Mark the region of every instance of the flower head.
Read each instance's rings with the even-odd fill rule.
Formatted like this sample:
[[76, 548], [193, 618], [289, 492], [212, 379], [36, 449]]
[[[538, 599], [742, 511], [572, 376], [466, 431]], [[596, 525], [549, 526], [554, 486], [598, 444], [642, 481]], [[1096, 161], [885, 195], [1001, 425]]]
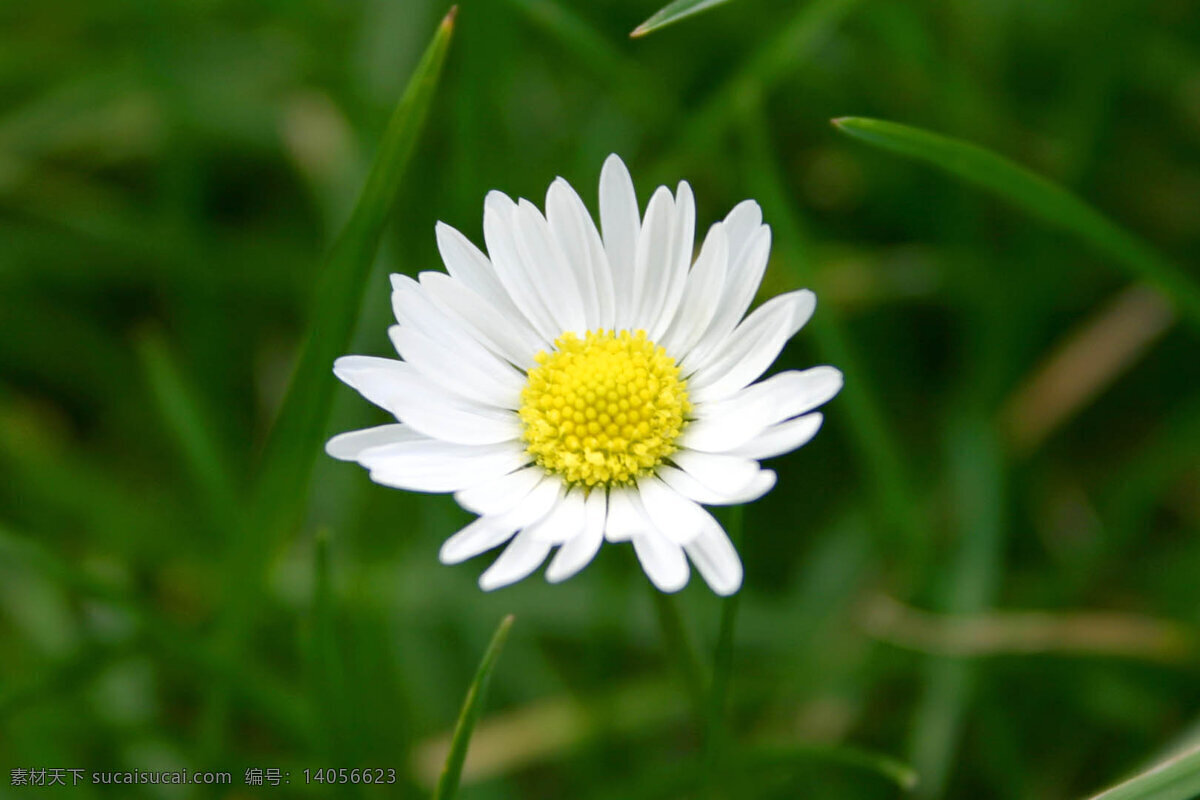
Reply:
[[767, 266], [771, 236], [757, 204], [747, 200], [711, 227], [693, 264], [695, 211], [691, 188], [682, 181], [674, 194], [660, 186], [640, 216], [632, 181], [621, 159], [611, 155], [600, 174], [600, 232], [577, 194], [560, 178], [548, 190], [545, 215], [532, 204], [491, 191], [484, 204], [486, 255], [450, 226], [437, 225], [437, 242], [447, 271], [392, 277], [396, 324], [388, 332], [402, 360], [357, 356], [338, 358], [333, 370], [340, 379], [395, 416], [399, 423], [340, 434], [326, 444], [330, 456], [363, 464], [377, 483], [413, 491], [453, 492], [458, 503], [479, 517], [443, 543], [440, 559], [453, 564], [508, 544], [479, 580], [485, 590], [510, 584], [531, 574], [557, 548], [545, 577], [562, 581], [588, 565], [604, 541], [630, 541], [648, 577], [663, 592], [686, 585], [689, 559], [716, 593], [731, 594], [742, 585], [742, 564], [728, 537], [704, 505], [741, 504], [758, 498], [774, 487], [775, 475], [758, 461], [791, 451], [813, 438], [823, 419], [815, 409], [840, 391], [843, 376], [832, 366], [783, 372], [754, 384], [815, 309], [815, 296], [807, 289], [777, 296], [746, 315]]

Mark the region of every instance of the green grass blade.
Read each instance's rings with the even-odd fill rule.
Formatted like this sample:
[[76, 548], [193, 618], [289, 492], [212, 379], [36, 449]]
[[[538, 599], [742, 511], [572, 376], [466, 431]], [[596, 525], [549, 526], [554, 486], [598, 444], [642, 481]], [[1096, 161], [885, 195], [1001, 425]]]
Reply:
[[1200, 795], [1200, 747], [1195, 747], [1156, 765], [1148, 770], [1093, 797], [1089, 800], [1190, 800]]
[[202, 493], [210, 513], [218, 524], [228, 524], [235, 504], [234, 473], [213, 433], [216, 429], [192, 381], [187, 378], [161, 332], [155, 330], [147, 332], [138, 338], [136, 349], [149, 387], [167, 427], [175, 439], [185, 464]]
[[846, 745], [817, 745], [796, 744], [783, 746], [760, 747], [748, 752], [744, 759], [743, 767], [752, 771], [757, 771], [767, 768], [801, 764], [810, 761], [834, 763], [875, 773], [904, 791], [911, 791], [919, 785], [918, 772], [909, 765], [890, 756]]
[[453, 736], [449, 753], [433, 796], [434, 800], [450, 800], [456, 795], [471, 736], [482, 713], [483, 703], [490, 677], [515, 619], [511, 614], [502, 619], [486, 651], [466, 696]]
[[916, 128], [882, 120], [848, 117], [834, 120], [834, 125], [849, 136], [894, 153], [931, 164], [952, 175], [996, 194], [1033, 215], [1073, 233], [1126, 268], [1129, 273], [1154, 285], [1178, 305], [1195, 324], [1200, 325], [1200, 288], [1193, 278], [1062, 187], [1003, 157], [973, 144]]
[[335, 385], [331, 372], [333, 361], [344, 353], [350, 342], [370, 271], [387, 221], [434, 96], [453, 30], [455, 13], [453, 8], [443, 21], [424, 54], [388, 124], [367, 181], [350, 219], [328, 254], [314, 296], [315, 303], [308, 336], [266, 447], [255, 506], [253, 537], [268, 537], [300, 513], [308, 482], [323, 437]]
[[640, 37], [698, 13], [723, 4], [730, 0], [675, 0], [654, 14], [634, 30], [630, 35], [635, 38]]
[[663, 639], [664, 649], [673, 661], [689, 697], [698, 720], [704, 720], [707, 715], [709, 677], [679, 608], [676, 596], [667, 594], [648, 584]]
[[[969, 614], [981, 612], [993, 603], [1002, 569], [1004, 489], [1003, 466], [995, 434], [982, 415], [973, 415], [952, 425], [949, 435], [949, 461], [948, 478], [955, 508], [957, 550], [947, 565], [946, 590], [940, 606], [945, 612]], [[954, 765], [975, 684], [975, 665], [963, 658], [937, 657], [927, 661], [923, 691], [916, 710], [911, 735], [911, 758], [924, 780], [916, 792], [923, 798], [943, 798]]]

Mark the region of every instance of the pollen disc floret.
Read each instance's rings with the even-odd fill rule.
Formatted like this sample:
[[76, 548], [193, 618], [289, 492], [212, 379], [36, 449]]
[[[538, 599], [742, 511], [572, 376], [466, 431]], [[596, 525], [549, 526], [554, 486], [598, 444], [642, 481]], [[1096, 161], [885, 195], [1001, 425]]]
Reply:
[[518, 413], [524, 424], [523, 440], [538, 465], [558, 475], [568, 484], [586, 486], [631, 484], [637, 476], [649, 473], [676, 449], [675, 441], [686, 423], [691, 409], [679, 368], [660, 346], [648, 339], [644, 330], [628, 331], [589, 330], [583, 340], [570, 331], [557, 338], [553, 353], [541, 352], [535, 357], [537, 366], [529, 370]]

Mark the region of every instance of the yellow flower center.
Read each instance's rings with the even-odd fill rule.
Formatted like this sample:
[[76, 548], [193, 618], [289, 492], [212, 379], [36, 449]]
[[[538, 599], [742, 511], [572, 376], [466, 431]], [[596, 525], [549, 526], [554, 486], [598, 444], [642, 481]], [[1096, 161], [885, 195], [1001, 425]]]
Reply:
[[590, 486], [632, 483], [638, 475], [648, 474], [676, 449], [674, 444], [690, 413], [685, 381], [679, 377], [680, 367], [643, 332], [596, 330], [581, 339], [569, 331], [556, 339], [554, 352], [539, 352], [535, 358], [539, 365], [529, 370], [520, 410], [527, 450], [544, 469], [559, 474], [568, 484]]

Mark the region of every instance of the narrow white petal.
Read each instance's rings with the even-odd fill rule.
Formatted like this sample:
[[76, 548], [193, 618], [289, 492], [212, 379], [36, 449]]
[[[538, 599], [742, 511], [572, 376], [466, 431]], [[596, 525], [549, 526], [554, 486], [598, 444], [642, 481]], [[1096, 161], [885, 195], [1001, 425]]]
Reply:
[[454, 491], [504, 475], [529, 463], [529, 455], [515, 442], [481, 446], [465, 446], [437, 440], [427, 439], [422, 441], [408, 441], [372, 448], [361, 453], [358, 459], [361, 464], [370, 470], [372, 479], [383, 484], [415, 491], [438, 492]]
[[499, 408], [514, 410], [520, 407], [520, 396], [526, 380], [510, 366], [501, 363], [489, 354], [485, 356], [466, 348], [450, 348], [415, 329], [401, 324], [389, 327], [388, 334], [397, 352], [423, 376], [444, 389], [468, 400]]
[[627, 328], [632, 315], [634, 296], [634, 266], [641, 225], [637, 199], [632, 180], [626, 167], [616, 154], [609, 156], [602, 168], [599, 185], [599, 207], [603, 240], [613, 280], [614, 292], [615, 328]]
[[336, 459], [354, 462], [363, 451], [376, 447], [401, 442], [427, 439], [404, 424], [394, 423], [339, 434], [333, 437], [326, 443], [325, 450], [327, 454]]
[[584, 287], [579, 281], [577, 272], [570, 266], [567, 255], [558, 244], [541, 212], [529, 201], [520, 199], [516, 215], [516, 243], [526, 271], [560, 332], [572, 331], [581, 336], [587, 331], [587, 321], [584, 300]]
[[685, 497], [654, 476], [640, 478], [637, 484], [642, 506], [646, 516], [658, 531], [673, 541], [684, 544], [699, 535], [710, 516], [699, 504]]
[[774, 425], [792, 417], [806, 413], [826, 402], [838, 392], [842, 385], [842, 374], [833, 367], [821, 366], [802, 371], [786, 371], [744, 388], [722, 401], [702, 404], [697, 407], [697, 419], [689, 423], [679, 440], [680, 446], [708, 452], [725, 452], [744, 445]]
[[678, 447], [707, 452], [724, 452], [749, 441], [778, 419], [776, 398], [764, 393], [750, 391], [756, 387], [751, 386], [729, 399], [719, 403], [697, 404], [695, 411], [698, 417], [688, 423], [677, 441]]
[[484, 483], [476, 484], [455, 493], [455, 501], [465, 509], [481, 515], [500, 515], [510, 511], [523, 501], [545, 477], [545, 471], [537, 466], [529, 466]]
[[646, 574], [654, 585], [661, 591], [668, 593], [677, 592], [685, 586], [689, 577], [689, 570], [683, 548], [677, 543], [658, 532], [641, 532], [633, 534], [632, 541], [637, 556]]
[[588, 495], [585, 506], [585, 523], [582, 531], [562, 545], [547, 569], [546, 578], [549, 582], [555, 583], [560, 582], [576, 574], [592, 561], [604, 540], [604, 534], [606, 519], [606, 502], [605, 493], [601, 490], [594, 490]]
[[695, 539], [684, 546], [688, 556], [706, 582], [715, 593], [722, 596], [728, 596], [738, 591], [743, 581], [743, 568], [737, 552], [729, 538], [719, 524], [715, 520]]
[[551, 512], [538, 522], [525, 530], [537, 540], [557, 544], [563, 544], [582, 532], [585, 525], [585, 500], [583, 490], [576, 488], [567, 491]]
[[[413, 329], [455, 355], [455, 361], [463, 361], [496, 381], [522, 384], [524, 376], [510, 365], [502, 356], [498, 356], [487, 346], [485, 338], [477, 335], [478, 326], [456, 314], [442, 310], [424, 286], [408, 276], [392, 275], [393, 293], [392, 300], [397, 321], [404, 327]], [[464, 292], [471, 292], [459, 282]], [[450, 362], [443, 362], [444, 370]], [[514, 327], [511, 321], [506, 327]]]
[[675, 217], [675, 203], [671, 192], [664, 186], [660, 186], [652, 196], [648, 205], [636, 248], [633, 282], [633, 306], [635, 311], [630, 320], [630, 328], [649, 330], [654, 327], [662, 308], [674, 268], [673, 247], [673, 232]]
[[751, 502], [760, 498], [774, 487], [777, 475], [771, 470], [760, 470], [748, 483], [737, 489], [714, 489], [700, 483], [696, 478], [680, 469], [665, 464], [657, 468], [657, 473], [661, 480], [680, 494], [698, 503], [709, 505], [733, 505]]
[[490, 444], [518, 439], [523, 431], [519, 419], [513, 412], [485, 406], [462, 399], [429, 382], [410, 365], [400, 361], [369, 357], [349, 356], [338, 359], [334, 366], [334, 373], [373, 402], [385, 408], [418, 432], [433, 438], [461, 444], [477, 445]]
[[686, 283], [678, 311], [660, 343], [678, 362], [693, 347], [710, 324], [721, 297], [727, 267], [728, 245], [723, 223], [716, 223], [709, 230], [696, 261], [686, 278]]
[[548, 341], [553, 341], [561, 332], [550, 309], [544, 303], [541, 292], [535, 282], [536, 276], [528, 270], [517, 243], [517, 205], [508, 197], [499, 191], [491, 191], [485, 199], [484, 234], [490, 256], [498, 278], [514, 304], [540, 335]]
[[614, 304], [612, 276], [601, 238], [580, 197], [564, 179], [558, 177], [551, 185], [547, 193], [546, 216], [550, 228], [576, 274], [576, 280], [583, 289], [587, 330], [610, 329], [614, 324]]
[[500, 556], [480, 577], [478, 586], [485, 591], [491, 591], [518, 581], [529, 575], [541, 565], [551, 550], [552, 545], [538, 540], [526, 531], [522, 531], [512, 541]]
[[439, 560], [446, 565], [460, 563], [498, 546], [509, 540], [517, 530], [514, 526], [506, 525], [492, 517], [479, 517], [446, 540], [439, 551]]
[[448, 273], [499, 310], [505, 312], [516, 309], [507, 292], [501, 284], [491, 260], [461, 233], [447, 224], [439, 222], [434, 228], [438, 249]]
[[696, 373], [689, 375], [689, 396], [694, 403], [704, 403], [723, 399], [745, 387], [760, 376], [773, 362], [786, 343], [810, 318], [815, 307], [815, 296], [807, 289], [776, 296], [753, 312], [702, 365], [693, 365]]
[[395, 400], [412, 381], [412, 367], [398, 360], [367, 356], [359, 356], [351, 355], [338, 358], [334, 363], [333, 370], [335, 376], [357, 391], [370, 402], [395, 414]]
[[730, 451], [729, 454], [758, 460], [778, 456], [801, 447], [813, 438], [821, 427], [823, 416], [819, 413], [813, 413], [771, 426], [746, 443]]
[[646, 531], [649, 527], [647, 522], [635, 506], [635, 490], [627, 488], [611, 488], [608, 494], [608, 511], [605, 528], [605, 539], [610, 542], [622, 542], [631, 540], [634, 534]]
[[760, 285], [769, 259], [771, 236], [769, 226], [760, 225], [742, 246], [737, 240], [728, 216], [726, 220], [729, 247], [728, 266], [720, 300], [711, 322], [692, 350], [693, 357], [704, 357], [722, 344], [742, 319], [750, 305]]
[[658, 342], [680, 311], [680, 305], [686, 287], [694, 249], [696, 211], [694, 198], [690, 185], [685, 181], [680, 181], [675, 198], [675, 211], [672, 229], [671, 247], [673, 251], [664, 267], [669, 278], [660, 308], [651, 312], [651, 327], [647, 328], [649, 338]]
[[533, 357], [538, 351], [550, 349], [551, 343], [541, 337], [514, 308], [508, 312], [499, 309], [473, 290], [450, 276], [437, 272], [424, 272], [419, 275], [421, 285], [426, 289], [432, 302], [448, 315], [453, 316], [487, 348], [521, 370], [527, 370], [535, 363]]
[[708, 453], [688, 450], [682, 450], [672, 454], [671, 458], [679, 468], [686, 472], [703, 485], [719, 493], [730, 493], [739, 491], [753, 480], [759, 471], [759, 465], [755, 461], [728, 455]]

